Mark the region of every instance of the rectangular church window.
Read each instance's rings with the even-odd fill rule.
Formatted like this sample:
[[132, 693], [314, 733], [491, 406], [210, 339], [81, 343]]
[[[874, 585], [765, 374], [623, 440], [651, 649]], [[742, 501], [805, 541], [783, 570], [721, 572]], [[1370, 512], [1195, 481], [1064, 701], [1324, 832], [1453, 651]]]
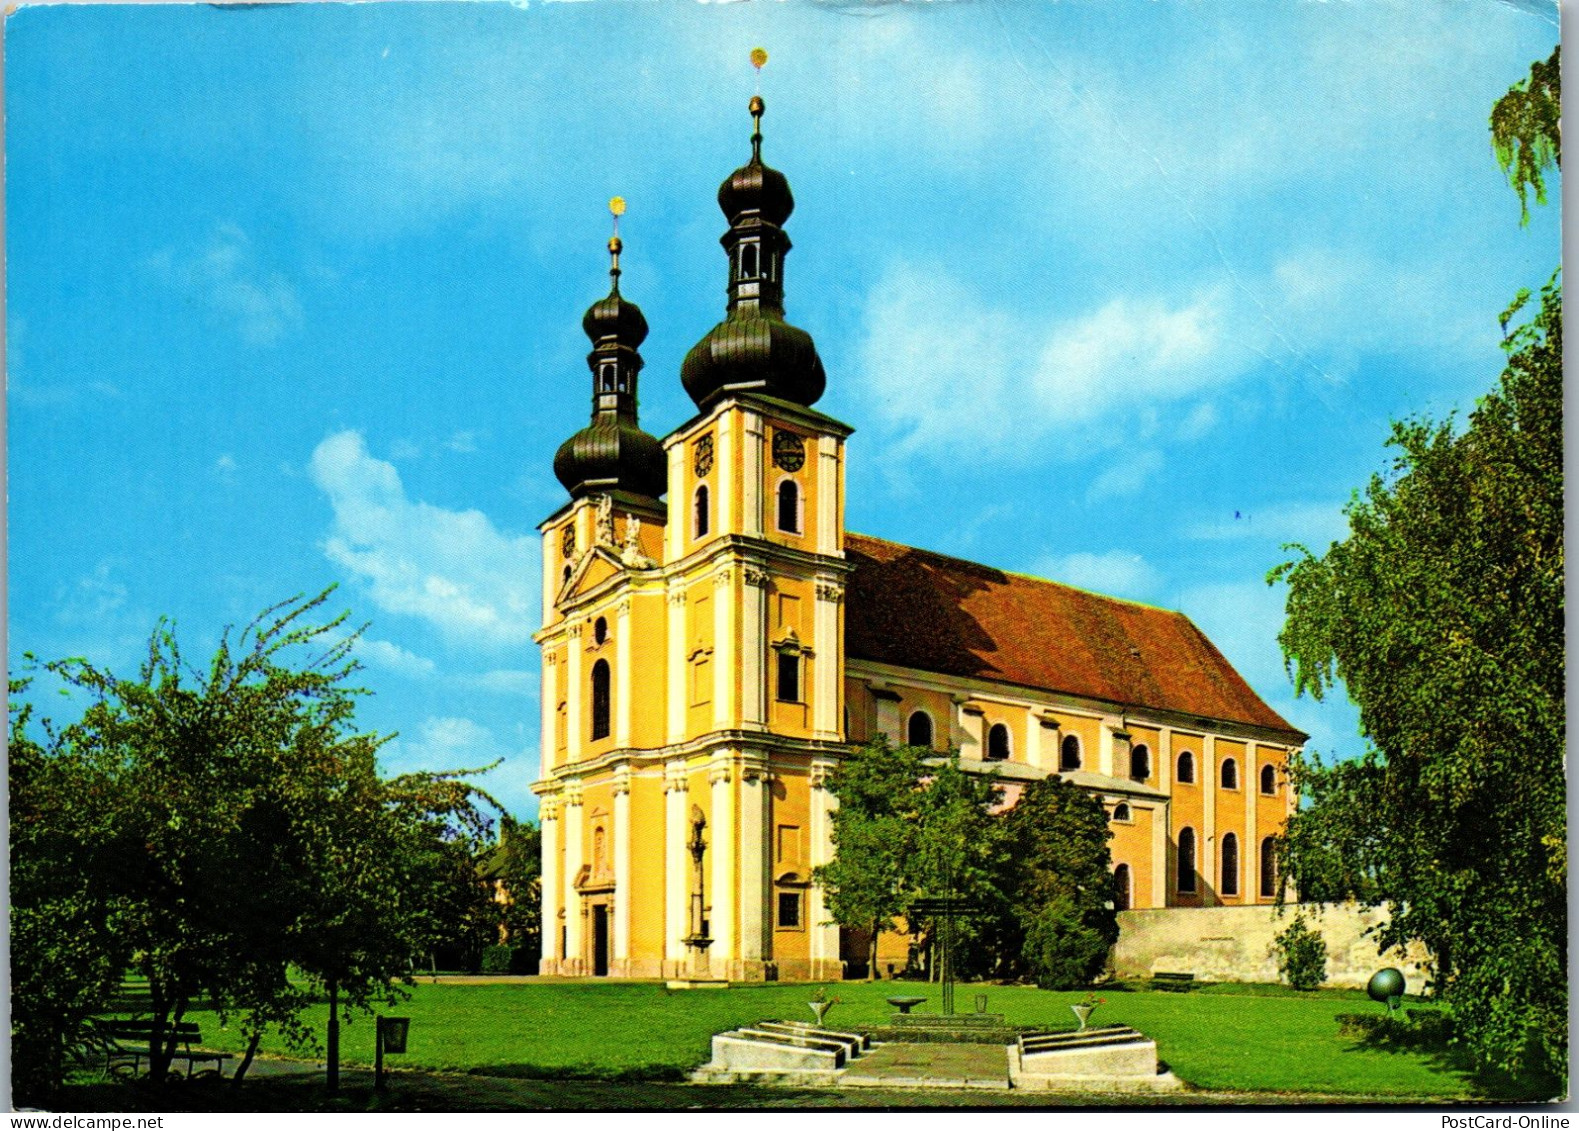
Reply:
[[781, 652], [777, 658], [777, 700], [787, 702], [800, 702], [800, 656], [792, 652]]
[[779, 892], [778, 897], [778, 927], [783, 928], [799, 928], [801, 924], [801, 898], [799, 892]]

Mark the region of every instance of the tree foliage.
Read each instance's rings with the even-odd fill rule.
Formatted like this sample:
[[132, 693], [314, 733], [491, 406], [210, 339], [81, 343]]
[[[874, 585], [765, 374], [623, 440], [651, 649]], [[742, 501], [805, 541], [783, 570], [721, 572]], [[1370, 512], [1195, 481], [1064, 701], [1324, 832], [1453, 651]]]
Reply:
[[[331, 1066], [341, 1016], [387, 995], [432, 939], [446, 930], [461, 863], [474, 890], [471, 860], [486, 822], [461, 774], [416, 774], [385, 781], [377, 770], [378, 737], [353, 733], [355, 634], [342, 631], [344, 618], [313, 622], [328, 593], [271, 607], [234, 639], [228, 630], [202, 669], [185, 662], [171, 623], [159, 623], [136, 676], [126, 679], [83, 659], [58, 660], [42, 667], [88, 701], [79, 719], [38, 743], [29, 737], [29, 710], [13, 713], [13, 742], [24, 750], [12, 770], [13, 954], [57, 956], [72, 966], [59, 992], [41, 984], [37, 1001], [13, 1017], [13, 1039], [19, 1042], [72, 1016], [100, 1012], [127, 962], [148, 979], [152, 1073], [162, 1078], [174, 1052], [173, 1028], [201, 998], [238, 1021], [253, 1042], [236, 1075], [243, 1076], [259, 1037], [272, 1025], [297, 1044], [311, 1040], [298, 1015], [317, 987], [329, 989]], [[105, 924], [104, 931], [83, 930], [76, 953], [67, 952], [47, 922], [63, 905], [76, 922]]]
[[833, 817], [836, 860], [815, 870], [814, 879], [825, 887], [831, 916], [842, 925], [871, 931], [875, 970], [876, 937], [881, 931], [897, 929], [901, 917], [917, 940], [932, 940], [939, 925], [909, 912], [916, 898], [953, 895], [975, 902], [981, 911], [954, 924], [955, 969], [966, 976], [1017, 977], [1029, 972], [1048, 985], [1084, 984], [1099, 974], [1116, 937], [1107, 818], [1101, 805], [1079, 788], [1056, 777], [1027, 786], [1014, 808], [998, 813], [1003, 791], [995, 775], [964, 770], [955, 757], [940, 758], [918, 747], [892, 747], [882, 736], [847, 757], [829, 781], [840, 804]]
[[830, 776], [827, 789], [839, 800], [838, 808], [833, 810], [831, 837], [835, 850], [835, 860], [813, 869], [813, 880], [824, 888], [829, 915], [840, 925], [870, 932], [869, 977], [875, 974], [878, 940], [882, 932], [897, 929], [896, 919], [905, 913], [915, 892], [910, 868], [917, 830], [915, 798], [923, 773], [922, 750], [909, 746], [892, 747], [881, 737], [851, 753]]
[[1319, 931], [1310, 925], [1303, 914], [1296, 914], [1290, 925], [1273, 937], [1273, 949], [1278, 961], [1278, 971], [1295, 990], [1314, 991], [1326, 980], [1328, 951], [1325, 940]]
[[1113, 903], [1114, 894], [1107, 814], [1095, 797], [1057, 776], [1028, 785], [1013, 808], [1004, 815], [1004, 839], [1011, 848], [1012, 869], [1006, 876], [1012, 914], [1024, 940], [1019, 952], [1027, 970], [1043, 988], [1065, 989], [1089, 983], [1098, 977], [1119, 934]]
[[541, 828], [533, 822], [519, 822], [507, 816], [501, 820], [500, 841], [497, 851], [497, 874], [506, 898], [502, 914], [503, 933], [512, 947], [535, 951], [541, 946]]
[[1345, 892], [1389, 907], [1390, 919], [1377, 938], [1385, 949], [1420, 939], [1432, 953], [1435, 989], [1451, 1005], [1458, 1031], [1486, 1063], [1517, 1070], [1535, 1057], [1557, 1072], [1566, 1064], [1566, 896], [1561, 291], [1554, 276], [1532, 320], [1507, 332], [1526, 295], [1504, 314], [1507, 369], [1461, 430], [1449, 421], [1412, 420], [1393, 425], [1394, 464], [1346, 508], [1351, 533], [1319, 557], [1305, 550], [1269, 575], [1288, 582], [1287, 623], [1279, 638], [1297, 691], [1319, 697], [1342, 681], [1376, 750], [1363, 762], [1308, 774], [1316, 803], [1289, 822], [1287, 868], [1302, 891]]
[[1522, 223], [1528, 221], [1528, 193], [1532, 191], [1537, 203], [1546, 204], [1544, 172], [1554, 166], [1560, 169], [1560, 50], [1558, 46], [1547, 61], [1532, 64], [1530, 75], [1510, 89], [1493, 107], [1490, 122], [1493, 151], [1519, 197]]

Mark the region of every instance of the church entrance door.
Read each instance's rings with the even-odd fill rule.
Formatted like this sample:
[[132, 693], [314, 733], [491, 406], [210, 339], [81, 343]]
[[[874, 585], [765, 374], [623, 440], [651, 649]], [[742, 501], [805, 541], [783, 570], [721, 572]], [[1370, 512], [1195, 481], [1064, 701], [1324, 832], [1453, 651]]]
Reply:
[[609, 923], [608, 908], [605, 903], [592, 906], [593, 975], [598, 976], [607, 976], [609, 972]]

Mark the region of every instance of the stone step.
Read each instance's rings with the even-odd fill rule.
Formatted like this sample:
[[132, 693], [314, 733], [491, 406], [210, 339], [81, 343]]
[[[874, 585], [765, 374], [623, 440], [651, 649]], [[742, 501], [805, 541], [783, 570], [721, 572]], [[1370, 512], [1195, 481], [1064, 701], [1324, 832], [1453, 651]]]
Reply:
[[838, 1042], [844, 1046], [853, 1058], [870, 1047], [870, 1040], [863, 1034], [850, 1033], [807, 1026], [797, 1022], [763, 1021], [752, 1027], [757, 1030], [793, 1036], [799, 1036]]

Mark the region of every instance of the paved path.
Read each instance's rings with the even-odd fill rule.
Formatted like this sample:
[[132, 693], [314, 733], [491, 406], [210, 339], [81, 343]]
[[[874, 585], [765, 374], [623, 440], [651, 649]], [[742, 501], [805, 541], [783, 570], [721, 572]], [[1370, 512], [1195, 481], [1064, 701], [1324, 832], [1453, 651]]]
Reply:
[[1001, 1045], [935, 1042], [923, 1043], [890, 1042], [876, 1047], [852, 1062], [840, 1081], [842, 1086], [886, 1087], [890, 1088], [941, 1087], [1009, 1090], [1007, 1048]]

